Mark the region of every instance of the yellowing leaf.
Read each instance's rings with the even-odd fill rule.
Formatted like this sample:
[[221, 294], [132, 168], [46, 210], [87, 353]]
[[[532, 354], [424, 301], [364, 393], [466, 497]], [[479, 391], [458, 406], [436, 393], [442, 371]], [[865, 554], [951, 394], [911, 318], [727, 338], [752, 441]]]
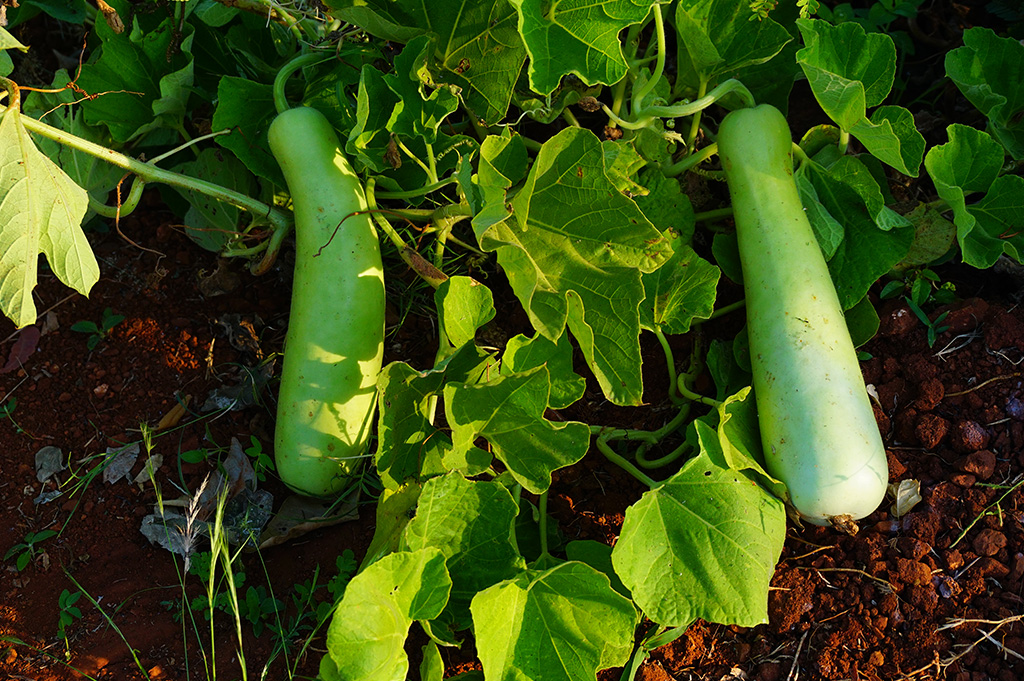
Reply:
[[9, 107], [0, 118], [0, 309], [19, 327], [34, 323], [38, 314], [31, 295], [37, 280], [38, 253], [44, 253], [56, 277], [85, 296], [99, 278], [99, 267], [80, 225], [88, 206], [87, 193], [36, 147], [21, 120], [21, 114], [15, 107]]

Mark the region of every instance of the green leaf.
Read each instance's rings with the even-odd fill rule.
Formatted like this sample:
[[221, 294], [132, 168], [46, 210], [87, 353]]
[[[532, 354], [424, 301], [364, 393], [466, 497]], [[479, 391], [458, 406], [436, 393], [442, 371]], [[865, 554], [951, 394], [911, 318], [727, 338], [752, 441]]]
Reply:
[[346, 151], [350, 157], [357, 160], [364, 166], [375, 172], [379, 172], [385, 168], [385, 157], [390, 139], [387, 128], [388, 123], [395, 108], [400, 102], [400, 98], [390, 88], [382, 73], [376, 68], [370, 65], [365, 65], [362, 70], [357, 97], [356, 123], [349, 133], [346, 143]]
[[490, 458], [475, 448], [462, 449], [461, 459], [455, 458], [449, 437], [433, 425], [436, 403], [446, 381], [474, 382], [494, 365], [491, 356], [468, 342], [447, 358], [435, 369], [419, 372], [403, 362], [394, 362], [384, 367], [378, 379], [379, 396], [378, 439], [375, 463], [382, 482], [387, 489], [396, 489], [410, 478], [423, 478], [442, 473], [453, 468], [464, 471], [469, 475], [477, 474], [490, 465]]
[[372, 564], [350, 581], [327, 631], [327, 653], [322, 660], [320, 672], [323, 678], [350, 681], [405, 681], [409, 667], [404, 645], [411, 623], [419, 619], [433, 619], [441, 613], [448, 600], [451, 582], [446, 569], [444, 556], [438, 549], [427, 548], [417, 551], [391, 554]]
[[456, 0], [451, 3], [430, 3], [402, 0], [387, 2], [380, 0], [330, 0], [328, 4], [336, 17], [357, 25], [375, 36], [400, 43], [407, 43], [421, 35], [429, 35], [432, 40], [430, 71], [435, 82], [453, 84], [461, 89], [460, 96], [468, 109], [488, 125], [498, 123], [506, 114], [516, 82], [526, 58], [526, 49], [518, 32], [516, 11], [506, 0]]
[[996, 179], [985, 196], [978, 202], [967, 207], [967, 211], [976, 221], [973, 229], [966, 233], [958, 229], [958, 235], [965, 263], [983, 269], [991, 267], [1003, 252], [1020, 262], [1024, 252], [1024, 178], [1016, 175], [1005, 175]]
[[[33, 92], [22, 106], [23, 113], [39, 118], [46, 114], [45, 121], [49, 124], [83, 139], [100, 144], [111, 144], [105, 129], [85, 124], [82, 107], [68, 106], [79, 100], [79, 95], [69, 89], [63, 89], [70, 80], [67, 72], [63, 69], [56, 72], [50, 88], [62, 91], [55, 93]], [[98, 202], [106, 202], [109, 191], [115, 188], [124, 175], [123, 170], [96, 157], [73, 149], [48, 138], [37, 138], [37, 148], [62, 168], [75, 183], [84, 189]], [[127, 184], [124, 184], [122, 196], [127, 193]]]
[[[619, 34], [625, 27], [642, 22], [649, 14], [653, 3], [643, 0], [559, 0], [555, 1], [533, 0], [508, 0], [518, 13], [518, 27], [530, 58], [528, 73], [531, 89], [544, 96], [555, 91], [564, 75], [573, 74], [588, 85], [616, 83], [626, 75], [628, 68], [619, 40]], [[665, 0], [657, 0], [658, 4], [663, 4]]]
[[431, 42], [428, 36], [418, 36], [408, 43], [394, 61], [394, 72], [385, 75], [384, 80], [399, 99], [387, 124], [388, 131], [411, 138], [420, 138], [429, 145], [436, 141], [438, 128], [445, 118], [458, 107], [458, 98], [450, 88], [434, 84], [427, 68], [427, 63], [431, 50]]
[[896, 268], [902, 270], [913, 268], [934, 263], [947, 254], [956, 240], [957, 229], [954, 223], [944, 217], [943, 210], [936, 208], [925, 203], [921, 203], [906, 216], [915, 226], [915, 236], [910, 250]]
[[647, 190], [646, 194], [636, 196], [634, 200], [636, 204], [651, 223], [674, 243], [677, 239], [681, 244], [690, 244], [695, 230], [694, 210], [689, 198], [681, 189], [678, 179], [667, 177], [657, 169], [651, 168], [640, 171], [639, 182]]
[[[84, 91], [95, 97], [82, 102], [86, 120], [90, 125], [106, 125], [115, 141], [127, 142], [161, 127], [173, 129], [176, 135], [183, 129], [188, 100], [193, 84], [193, 63], [191, 49], [194, 32], [187, 23], [184, 37], [177, 34], [176, 22], [168, 18], [154, 30], [143, 32], [136, 21], [131, 29], [119, 34], [113, 32], [102, 23], [98, 24], [97, 32], [103, 41], [99, 58], [83, 66], [77, 82]], [[169, 51], [173, 43], [178, 46], [177, 50]]]
[[924, 137], [917, 129], [911, 112], [899, 106], [880, 106], [872, 113], [870, 121], [864, 117], [849, 130], [866, 148], [874, 156], [904, 174], [917, 177], [924, 153], [925, 145]]
[[540, 366], [547, 366], [551, 381], [551, 390], [548, 401], [548, 407], [552, 409], [564, 409], [576, 402], [584, 395], [586, 384], [585, 379], [573, 371], [573, 349], [568, 334], [564, 332], [555, 343], [539, 334], [531, 339], [521, 334], [509, 339], [502, 356], [501, 371], [503, 375], [526, 372]]
[[813, 186], [821, 206], [844, 229], [844, 236], [828, 264], [843, 310], [850, 308], [863, 298], [871, 284], [886, 273], [906, 255], [913, 240], [913, 230], [908, 227], [891, 227], [886, 231], [882, 230], [871, 217], [864, 200], [855, 189], [826, 171], [817, 162], [803, 164], [797, 175], [804, 173]]
[[964, 45], [947, 53], [945, 59], [946, 72], [968, 100], [988, 118], [992, 133], [1014, 159], [1024, 158], [1024, 53], [1024, 47], [1018, 41], [1008, 37], [999, 37], [991, 28], [973, 27], [963, 32]]
[[[683, 82], [690, 90], [697, 91], [701, 80], [710, 83], [737, 70], [764, 63], [779, 53], [793, 39], [785, 28], [771, 18], [754, 21], [747, 3], [735, 1], [725, 2], [718, 0], [682, 0], [676, 7], [675, 20], [680, 56], [679, 72]], [[675, 90], [681, 90], [680, 83], [676, 83]]]
[[865, 117], [867, 108], [875, 107], [883, 102], [892, 88], [895, 73], [896, 57], [895, 45], [889, 36], [879, 33], [868, 33], [859, 24], [849, 22], [834, 26], [822, 20], [798, 19], [796, 23], [806, 46], [797, 53], [797, 59], [807, 78], [816, 99], [829, 117], [843, 130], [850, 131]]
[[23, 52], [27, 52], [29, 48], [16, 39], [13, 35], [4, 28], [0, 26], [0, 50], [14, 49], [18, 49]]
[[940, 197], [948, 203], [954, 212], [954, 222], [964, 261], [975, 266], [986, 267], [983, 263], [993, 260], [1002, 252], [1002, 247], [983, 237], [981, 244], [971, 236], [977, 224], [977, 215], [968, 209], [967, 198], [971, 194], [988, 192], [997, 178], [1002, 167], [1004, 152], [999, 143], [986, 133], [964, 125], [954, 124], [946, 128], [950, 142], [931, 148], [925, 158], [925, 167], [933, 182]]
[[67, 174], [36, 148], [15, 107], [8, 107], [0, 117], [0, 310], [19, 327], [34, 323], [38, 314], [31, 294], [37, 282], [38, 254], [44, 253], [54, 274], [66, 285], [86, 296], [99, 277], [99, 267], [81, 226], [88, 204], [88, 195]]
[[751, 626], [767, 623], [767, 590], [785, 539], [785, 513], [783, 503], [740, 473], [715, 465], [705, 453], [688, 461], [680, 471], [662, 485], [644, 494], [640, 501], [627, 509], [620, 536], [611, 555], [616, 571], [646, 616], [663, 626], [687, 626], [698, 618], [713, 622]]
[[[242, 213], [241, 209], [197, 192], [178, 190], [191, 205], [184, 218], [186, 236], [208, 251], [219, 252], [231, 238], [237, 236]], [[253, 196], [257, 193], [256, 180], [243, 163], [227, 151], [207, 148], [201, 151], [195, 161], [190, 161], [179, 166], [175, 170], [195, 178], [237, 191], [242, 194]]]
[[474, 339], [478, 329], [494, 317], [493, 296], [490, 289], [469, 277], [463, 276], [453, 276], [444, 281], [435, 291], [434, 296], [439, 318], [439, 324], [444, 331], [448, 341], [453, 348], [458, 348]]
[[568, 560], [584, 563], [597, 570], [608, 577], [611, 585], [614, 590], [626, 598], [632, 597], [614, 570], [611, 557], [612, 547], [606, 544], [593, 540], [574, 540], [565, 545], [565, 552]]
[[475, 594], [503, 580], [510, 578], [527, 567], [512, 538], [512, 529], [519, 509], [509, 490], [498, 482], [471, 482], [457, 472], [426, 481], [420, 496], [415, 516], [405, 528], [400, 549], [412, 551], [431, 547], [439, 549], [444, 554], [452, 585], [447, 611], [453, 615], [459, 628], [469, 627], [469, 604]]
[[548, 367], [542, 366], [524, 373], [499, 376], [485, 383], [474, 385], [450, 383], [444, 387], [444, 400], [447, 419], [456, 451], [467, 451], [478, 437], [484, 437], [492, 446], [494, 455], [500, 459], [523, 487], [536, 494], [545, 492], [551, 484], [551, 473], [555, 470], [574, 464], [584, 456], [589, 448], [590, 430], [586, 424], [575, 422], [552, 422], [542, 416], [549, 402], [550, 382]]
[[570, 127], [548, 140], [540, 151], [520, 192], [507, 204], [504, 191], [488, 182], [487, 205], [472, 221], [482, 248], [497, 252], [499, 262], [537, 331], [552, 340], [559, 338], [567, 323], [607, 398], [618, 404], [640, 404], [642, 397], [639, 339], [639, 305], [644, 296], [640, 273], [656, 270], [671, 253], [668, 240], [655, 229], [630, 198], [609, 189], [612, 182], [606, 169], [604, 147], [591, 131]]
[[221, 146], [231, 151], [254, 174], [280, 187], [286, 186], [280, 167], [271, 155], [267, 139], [267, 131], [276, 114], [271, 86], [243, 78], [225, 76], [220, 79], [217, 90], [217, 104], [211, 123], [214, 130], [232, 130], [229, 134], [219, 136], [214, 139]]
[[721, 274], [719, 268], [703, 259], [689, 246], [679, 245], [676, 251], [666, 264], [653, 273], [644, 274], [642, 278], [646, 296], [640, 307], [641, 321], [645, 328], [658, 329], [670, 334], [683, 334], [688, 332], [693, 319], [708, 319], [714, 310], [718, 282]]
[[568, 562], [544, 571], [530, 570], [481, 592], [474, 598], [471, 606], [477, 651], [483, 666], [485, 677], [490, 681], [513, 681], [523, 679], [535, 681], [578, 681], [595, 678], [598, 670], [624, 665], [632, 651], [634, 629], [637, 622], [636, 612], [631, 602], [613, 590], [606, 575], [583, 563]]

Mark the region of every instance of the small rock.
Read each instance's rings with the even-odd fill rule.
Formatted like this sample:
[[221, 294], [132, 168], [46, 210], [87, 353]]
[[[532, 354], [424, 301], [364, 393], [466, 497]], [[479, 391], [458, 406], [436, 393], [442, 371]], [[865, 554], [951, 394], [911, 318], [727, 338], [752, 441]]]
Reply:
[[928, 565], [917, 561], [901, 558], [896, 558], [896, 568], [899, 581], [905, 584], [913, 586], [931, 586], [931, 570]]
[[1007, 566], [995, 559], [990, 557], [982, 557], [975, 566], [978, 576], [983, 579], [992, 577], [997, 580], [1001, 580], [1009, 574], [1010, 570]]
[[905, 556], [914, 561], [918, 561], [928, 553], [930, 548], [929, 545], [917, 539], [910, 537], [902, 537], [897, 540], [897, 547]]
[[919, 411], [930, 411], [936, 408], [945, 396], [945, 390], [942, 382], [935, 378], [929, 378], [918, 385], [918, 395], [914, 405]]
[[965, 563], [959, 550], [954, 549], [948, 550], [945, 555], [945, 560], [948, 570], [957, 570]]
[[931, 450], [937, 447], [949, 432], [950, 426], [949, 421], [941, 417], [931, 414], [925, 414], [920, 417], [915, 428], [915, 435], [922, 446], [926, 449]]
[[977, 451], [986, 448], [990, 439], [990, 433], [981, 425], [974, 421], [964, 420], [959, 422], [954, 426], [951, 441], [953, 448], [964, 453]]
[[951, 475], [950, 481], [957, 486], [964, 488], [968, 488], [974, 485], [976, 481], [976, 477], [974, 475], [963, 473]]
[[880, 321], [879, 336], [897, 336], [905, 334], [915, 328], [919, 323], [915, 315], [905, 306], [900, 306], [884, 317]]
[[64, 403], [72, 399], [71, 393], [67, 392], [62, 392], [58, 397], [58, 402]]
[[959, 460], [956, 464], [957, 469], [965, 473], [969, 473], [982, 480], [987, 480], [994, 474], [997, 462], [995, 454], [988, 449], [983, 449], [974, 452]]
[[1007, 537], [1001, 532], [991, 529], [986, 529], [979, 533], [973, 540], [972, 545], [976, 553], [982, 556], [994, 556], [1007, 545]]
[[1015, 420], [1020, 421], [1024, 420], [1024, 401], [1014, 396], [1007, 398], [1005, 406], [1005, 412], [1007, 416]]

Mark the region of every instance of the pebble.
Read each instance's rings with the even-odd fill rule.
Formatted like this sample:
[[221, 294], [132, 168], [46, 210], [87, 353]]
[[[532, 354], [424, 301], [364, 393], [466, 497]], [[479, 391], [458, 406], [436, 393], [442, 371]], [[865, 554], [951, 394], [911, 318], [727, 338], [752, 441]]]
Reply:
[[967, 420], [963, 420], [958, 422], [954, 427], [951, 442], [954, 449], [963, 453], [977, 451], [986, 448], [990, 439], [990, 433], [981, 425], [975, 421]]
[[61, 393], [58, 397], [58, 401], [62, 403], [66, 402], [72, 399], [71, 393], [65, 391]]
[[974, 538], [972, 545], [976, 553], [982, 556], [994, 556], [1007, 545], [1007, 537], [1001, 532], [991, 529], [985, 529]]
[[926, 449], [931, 450], [938, 446], [945, 437], [949, 431], [950, 426], [949, 421], [939, 416], [931, 414], [923, 414], [915, 427], [915, 434], [919, 442]]
[[988, 480], [995, 472], [997, 461], [995, 454], [991, 451], [986, 449], [982, 449], [974, 452], [959, 460], [956, 464], [956, 468], [962, 472], [971, 474], [981, 480]]

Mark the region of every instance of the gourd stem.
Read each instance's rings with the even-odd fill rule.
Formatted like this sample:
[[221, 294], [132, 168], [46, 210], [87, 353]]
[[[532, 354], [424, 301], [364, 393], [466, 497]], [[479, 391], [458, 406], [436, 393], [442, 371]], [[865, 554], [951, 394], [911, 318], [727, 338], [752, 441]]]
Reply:
[[538, 523], [540, 534], [540, 545], [541, 551], [537, 561], [541, 561], [545, 558], [550, 556], [548, 549], [547, 520], [548, 490], [539, 495], [538, 506], [538, 512], [539, 514]]
[[656, 459], [648, 459], [646, 456], [646, 450], [644, 447], [638, 448], [635, 456], [637, 464], [644, 469], [652, 470], [666, 466], [682, 457], [686, 453], [692, 450], [690, 443], [685, 441], [667, 454]]
[[286, 82], [295, 72], [307, 66], [324, 61], [330, 58], [316, 53], [303, 53], [291, 59], [282, 66], [275, 77], [273, 88], [273, 101], [278, 114], [282, 113], [290, 108], [285, 91]]

